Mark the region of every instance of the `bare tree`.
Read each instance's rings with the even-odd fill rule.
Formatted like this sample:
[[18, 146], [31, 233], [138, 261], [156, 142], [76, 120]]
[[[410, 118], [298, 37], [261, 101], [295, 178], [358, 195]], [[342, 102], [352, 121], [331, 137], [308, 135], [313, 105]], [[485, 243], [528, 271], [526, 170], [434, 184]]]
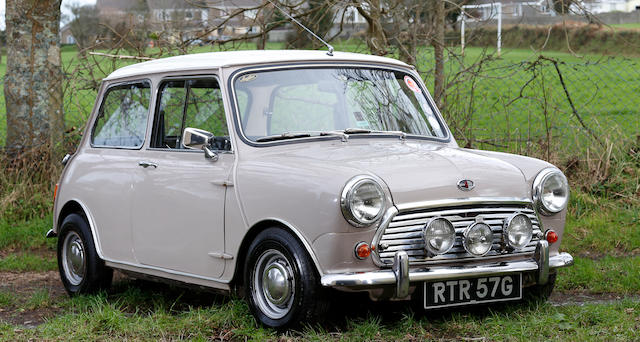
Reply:
[[8, 42], [7, 68], [4, 87], [7, 117], [7, 133], [6, 144], [7, 148], [20, 150], [29, 147], [49, 145], [53, 148], [62, 141], [64, 127], [62, 103], [62, 79], [59, 34], [60, 10], [61, 0], [6, 0], [6, 27]]
[[435, 69], [434, 76], [435, 74], [434, 87], [434, 99], [438, 107], [442, 108], [444, 96], [445, 77], [444, 72], [444, 41], [445, 19], [446, 15], [445, 8], [445, 0], [435, 1], [434, 8], [434, 34], [431, 43], [434, 48]]
[[99, 34], [99, 26], [97, 24], [99, 20], [98, 12], [95, 5], [86, 5], [82, 6], [74, 5], [70, 8], [74, 19], [70, 23], [70, 29], [76, 42], [81, 54], [84, 54], [87, 49], [95, 44]]

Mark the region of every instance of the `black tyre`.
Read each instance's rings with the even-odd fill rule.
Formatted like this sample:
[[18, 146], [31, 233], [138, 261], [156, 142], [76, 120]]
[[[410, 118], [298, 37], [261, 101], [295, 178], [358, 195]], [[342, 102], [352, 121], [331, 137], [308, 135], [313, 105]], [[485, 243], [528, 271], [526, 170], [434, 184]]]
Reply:
[[551, 273], [553, 274], [549, 274], [549, 278], [547, 284], [543, 285], [535, 285], [527, 288], [525, 293], [526, 297], [525, 298], [530, 301], [540, 302], [544, 302], [548, 300], [551, 295], [553, 290], [555, 286], [556, 278], [556, 273]]
[[319, 278], [312, 262], [305, 249], [293, 236], [281, 229], [275, 228], [270, 228], [259, 233], [250, 246], [245, 259], [244, 272], [244, 285], [246, 298], [253, 314], [259, 322], [269, 327], [278, 328], [297, 326], [303, 323], [311, 323], [317, 321], [328, 308], [328, 303], [325, 299], [324, 292], [319, 282]]
[[69, 295], [74, 295], [88, 293], [93, 293], [99, 290], [108, 288], [111, 284], [113, 274], [113, 270], [106, 266], [97, 254], [89, 227], [85, 219], [81, 215], [73, 213], [65, 217], [58, 235], [57, 253], [59, 272], [64, 286]]

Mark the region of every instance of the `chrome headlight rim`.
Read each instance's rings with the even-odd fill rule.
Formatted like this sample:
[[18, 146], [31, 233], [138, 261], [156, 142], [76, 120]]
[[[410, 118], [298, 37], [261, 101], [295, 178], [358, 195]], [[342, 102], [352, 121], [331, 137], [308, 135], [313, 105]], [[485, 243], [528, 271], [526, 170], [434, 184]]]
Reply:
[[[447, 219], [443, 217], [434, 217], [426, 223], [422, 230], [423, 238], [425, 242], [425, 250], [434, 255], [442, 255], [448, 253], [452, 249], [455, 244], [456, 240], [456, 234], [455, 227], [452, 222]], [[427, 231], [432, 224], [438, 220], [442, 220], [448, 223], [448, 224], [452, 229], [452, 242], [450, 246], [446, 250], [442, 251], [438, 251], [433, 248], [430, 244], [426, 236]]]
[[[488, 254], [493, 248], [493, 230], [490, 225], [481, 221], [479, 221], [470, 225], [464, 230], [463, 235], [462, 244], [466, 252], [475, 257], [482, 257]], [[485, 252], [481, 254], [476, 254], [472, 252], [471, 251], [467, 241], [468, 239], [468, 235], [474, 227], [478, 226], [476, 225], [484, 225], [488, 227], [491, 232], [491, 242], [489, 246]]]
[[[546, 216], [554, 215], [566, 209], [568, 204], [570, 195], [569, 190], [568, 181], [565, 175], [559, 170], [555, 168], [547, 168], [539, 172], [533, 183], [533, 200], [539, 212]], [[559, 176], [562, 178], [566, 193], [566, 199], [560, 209], [549, 208], [542, 198], [542, 191], [546, 181], [547, 181], [554, 176]]]
[[[361, 228], [364, 227], [368, 227], [374, 224], [380, 220], [386, 211], [388, 203], [387, 194], [384, 187], [373, 177], [365, 175], [360, 175], [352, 178], [346, 183], [342, 191], [340, 200], [341, 210], [344, 217], [349, 223], [355, 227]], [[354, 216], [351, 206], [350, 208], [351, 199], [355, 190], [360, 186], [367, 183], [373, 184], [376, 188], [377, 187], [381, 195], [382, 205], [380, 210], [374, 218], [370, 220], [360, 220]]]
[[[513, 250], [517, 251], [523, 249], [532, 241], [533, 237], [533, 224], [530, 218], [526, 214], [518, 212], [510, 216], [504, 221], [503, 228], [503, 239], [506, 245]], [[528, 226], [530, 230], [530, 235], [528, 241], [522, 246], [516, 246], [512, 245], [509, 236], [509, 228], [514, 219], [519, 216], [524, 217], [528, 223]]]

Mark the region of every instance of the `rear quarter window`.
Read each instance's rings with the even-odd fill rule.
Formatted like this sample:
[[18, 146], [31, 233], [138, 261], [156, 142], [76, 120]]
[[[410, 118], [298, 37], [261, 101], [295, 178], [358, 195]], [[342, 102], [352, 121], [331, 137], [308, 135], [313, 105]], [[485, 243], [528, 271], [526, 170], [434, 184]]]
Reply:
[[110, 87], [106, 92], [93, 128], [91, 142], [93, 146], [104, 147], [115, 147], [138, 148], [142, 146], [145, 137], [149, 108], [151, 90], [149, 82], [137, 82]]

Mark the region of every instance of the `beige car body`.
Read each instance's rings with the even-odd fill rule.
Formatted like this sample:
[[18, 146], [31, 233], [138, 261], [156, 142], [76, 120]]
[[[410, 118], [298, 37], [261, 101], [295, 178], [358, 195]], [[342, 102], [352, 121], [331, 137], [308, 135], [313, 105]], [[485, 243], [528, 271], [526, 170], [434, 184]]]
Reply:
[[[452, 137], [431, 140], [393, 137], [359, 137], [344, 141], [329, 137], [322, 139], [302, 138], [290, 143], [255, 146], [246, 143], [237, 127], [230, 79], [240, 70], [248, 68], [284, 68], [294, 63], [308, 65], [364, 65], [403, 70], [421, 80], [414, 68], [394, 59], [337, 52], [332, 57], [321, 51], [264, 51], [197, 54], [170, 58], [137, 64], [117, 70], [104, 80], [82, 141], [62, 174], [54, 208], [53, 235], [58, 230], [65, 214], [80, 209], [89, 223], [98, 255], [112, 268], [225, 290], [232, 289], [247, 246], [259, 230], [276, 225], [296, 236], [308, 252], [324, 285], [344, 290], [366, 290], [375, 298], [384, 298], [382, 289], [399, 285], [389, 277], [399, 278], [397, 267], [381, 261], [377, 238], [396, 213], [417, 208], [434, 208], [465, 204], [517, 204], [535, 209], [532, 190], [534, 179], [542, 169], [555, 168], [544, 161], [510, 154], [460, 148]], [[220, 153], [216, 162], [205, 159], [202, 151], [171, 151], [149, 148], [158, 83], [166, 77], [209, 75], [217, 78], [220, 83], [232, 147], [230, 152]], [[106, 89], [112, 85], [135, 80], [148, 80], [151, 84], [151, 103], [144, 145], [139, 149], [92, 147], [90, 140], [91, 129]], [[341, 193], [348, 180], [359, 175], [370, 176], [388, 187], [390, 201], [384, 218], [372, 227], [358, 228], [347, 223], [341, 212]], [[452, 265], [482, 266], [489, 262], [533, 260], [536, 248], [534, 244], [525, 254], [497, 256], [493, 259], [445, 260], [431, 266], [427, 263], [409, 264], [409, 272], [419, 269], [423, 272], [451, 269]], [[566, 210], [551, 216], [534, 214], [543, 230], [553, 229], [562, 239]], [[550, 268], [571, 265], [570, 256], [558, 252], [560, 240], [549, 247]], [[373, 256], [362, 260], [355, 257], [354, 248], [361, 240], [374, 246]], [[476, 185], [472, 190], [463, 192], [455, 186], [460, 179], [472, 179]], [[140, 167], [140, 162], [154, 163], [158, 167]]]

